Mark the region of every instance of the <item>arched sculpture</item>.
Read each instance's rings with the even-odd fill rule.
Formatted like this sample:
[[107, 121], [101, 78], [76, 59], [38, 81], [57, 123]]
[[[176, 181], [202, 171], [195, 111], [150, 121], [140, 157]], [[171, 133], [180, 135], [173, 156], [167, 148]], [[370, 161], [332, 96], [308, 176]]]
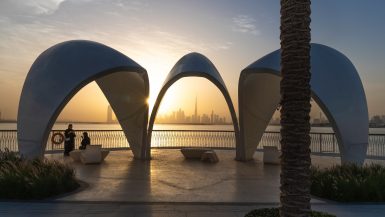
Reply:
[[[332, 125], [334, 131], [338, 142], [342, 163], [351, 163], [362, 164], [366, 156], [368, 140], [368, 112], [365, 94], [360, 78], [355, 68], [348, 58], [341, 53], [329, 47], [318, 44], [311, 44], [311, 82], [312, 97], [318, 104], [325, 114]], [[245, 151], [244, 158], [251, 159], [273, 114], [279, 103], [280, 97], [279, 89], [280, 77], [280, 49], [267, 55], [250, 65], [242, 71], [239, 81], [239, 101], [241, 144]]]
[[149, 87], [147, 71], [135, 62], [121, 53], [104, 45], [95, 42], [85, 41], [68, 41], [56, 45], [43, 52], [36, 60], [30, 70], [25, 81], [21, 95], [18, 113], [18, 142], [20, 154], [28, 158], [34, 158], [43, 156], [50, 131], [59, 114], [72, 97], [83, 87], [95, 80], [103, 92], [115, 113], [118, 120], [126, 136], [135, 158], [143, 158], [146, 141], [146, 135], [148, 116], [148, 106], [146, 102], [149, 95]]
[[151, 139], [153, 127], [155, 120], [161, 101], [169, 87], [178, 80], [184, 77], [203, 77], [207, 79], [217, 86], [222, 93], [224, 97], [229, 108], [234, 127], [236, 143], [236, 159], [243, 160], [241, 157], [240, 150], [238, 150], [239, 145], [239, 128], [237, 119], [234, 107], [232, 101], [225, 84], [222, 78], [217, 70], [213, 64], [209, 59], [202, 55], [198, 53], [191, 53], [184, 56], [177, 62], [168, 75], [158, 95], [153, 108], [150, 118], [149, 122], [148, 135], [148, 145], [146, 153], [146, 158], [150, 158]]
[[[24, 84], [20, 99], [18, 115], [18, 141], [20, 153], [25, 157], [32, 158], [43, 156], [50, 131], [56, 119], [64, 107], [77, 92], [88, 83], [95, 81], [100, 87], [114, 111], [131, 147], [135, 158], [150, 159], [151, 135], [156, 115], [162, 99], [170, 86], [181, 78], [192, 76], [206, 78], [219, 88], [223, 95], [229, 108], [234, 127], [236, 143], [236, 160], [250, 160], [280, 100], [279, 86], [280, 78], [280, 51], [278, 50], [269, 54], [245, 68], [241, 73], [239, 81], [239, 127], [233, 104], [224, 82], [214, 65], [203, 55], [196, 53], [187, 54], [177, 62], [167, 77], [157, 98], [151, 114], [147, 130], [148, 112], [147, 99], [149, 95], [149, 84], [146, 70], [129, 58], [117, 51], [104, 45], [88, 41], [68, 41], [56, 45], [48, 49], [39, 56], [31, 67]], [[336, 135], [343, 163], [363, 163], [366, 155], [368, 140], [368, 113], [366, 99], [363, 87], [358, 74], [352, 63], [341, 53], [324, 45], [312, 44], [311, 53], [311, 79], [312, 97], [319, 105], [331, 123]]]

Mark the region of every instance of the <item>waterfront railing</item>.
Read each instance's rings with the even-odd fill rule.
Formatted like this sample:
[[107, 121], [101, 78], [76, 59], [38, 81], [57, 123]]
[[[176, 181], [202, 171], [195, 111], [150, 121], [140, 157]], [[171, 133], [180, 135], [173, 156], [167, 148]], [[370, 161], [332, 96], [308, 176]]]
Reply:
[[[153, 130], [151, 141], [152, 148], [177, 149], [185, 147], [201, 147], [217, 149], [235, 149], [235, 135], [234, 131], [215, 130]], [[128, 143], [122, 130], [76, 130], [75, 149], [80, 146], [82, 132], [87, 131], [90, 138], [93, 144], [102, 144], [102, 147], [111, 150], [120, 150], [129, 149]], [[311, 139], [311, 153], [317, 155], [322, 155], [339, 156], [339, 150], [337, 140], [334, 133], [315, 133], [310, 133]], [[367, 158], [374, 159], [381, 159], [385, 160], [385, 134], [369, 134], [369, 141], [367, 153]], [[0, 148], [4, 150], [6, 148], [12, 151], [18, 151], [17, 140], [17, 130], [0, 130]], [[279, 132], [265, 131], [256, 151], [261, 151], [264, 146], [276, 146], [280, 150], [280, 141], [281, 137]], [[53, 134], [59, 132], [64, 134], [64, 131], [54, 130], [50, 133], [46, 147], [46, 152], [56, 152], [63, 151], [64, 147], [64, 143], [58, 144], [53, 144], [51, 140]]]

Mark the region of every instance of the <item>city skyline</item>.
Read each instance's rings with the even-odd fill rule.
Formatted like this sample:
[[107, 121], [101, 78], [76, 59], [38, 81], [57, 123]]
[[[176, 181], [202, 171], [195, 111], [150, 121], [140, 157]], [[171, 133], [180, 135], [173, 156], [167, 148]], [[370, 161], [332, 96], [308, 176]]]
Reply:
[[211, 111], [211, 115], [205, 114], [207, 113], [202, 113], [202, 115], [199, 114], [198, 109], [198, 98], [196, 95], [195, 100], [195, 106], [194, 113], [191, 115], [186, 115], [184, 109], [183, 111], [180, 107], [179, 110], [170, 112], [169, 114], [157, 115], [156, 120], [155, 118], [155, 123], [162, 123], [169, 124], [167, 123], [188, 124], [231, 124], [232, 122], [230, 118], [230, 122], [226, 122], [227, 118], [214, 113], [214, 110]]
[[385, 115], [375, 115], [373, 116], [372, 116], [369, 122], [369, 126], [372, 127], [385, 127]]
[[[2, 112], [2, 119], [16, 119], [19, 99], [25, 77], [34, 60], [45, 50], [58, 43], [69, 40], [81, 39], [97, 41], [113, 48], [133, 59], [147, 70], [149, 77], [150, 90], [149, 103], [150, 112], [164, 80], [175, 63], [184, 55], [190, 52], [200, 52], [211, 60], [221, 74], [234, 104], [235, 110], [238, 111], [238, 81], [241, 70], [254, 61], [279, 48], [279, 1], [262, 0], [258, 1], [246, 0], [241, 4], [229, 0], [163, 1], [145, 0], [141, 1], [101, 0], [58, 0], [32, 1], [14, 0], [0, 2], [0, 87], [0, 108]], [[373, 0], [370, 4], [356, 0], [343, 0], [339, 1], [325, 0], [312, 2], [311, 28], [312, 42], [327, 45], [336, 49], [346, 55], [356, 67], [365, 89], [370, 117], [377, 114], [385, 114], [385, 77], [384, 68], [385, 45], [382, 40], [385, 36], [385, 15], [381, 10], [385, 5], [385, 1]], [[228, 112], [224, 98], [214, 85], [202, 78], [186, 78], [178, 81], [168, 91], [158, 112], [162, 114], [182, 108], [188, 114], [194, 113], [194, 96], [199, 95], [201, 103], [199, 107], [208, 114], [213, 110], [220, 115], [228, 117]], [[109, 104], [100, 90], [93, 81], [78, 92], [65, 107], [58, 120], [105, 121], [105, 108]]]
[[164, 123], [165, 124], [218, 124], [230, 124], [232, 123], [231, 118], [229, 123], [228, 119], [224, 116], [221, 116], [217, 114], [216, 115], [213, 109], [210, 115], [205, 113], [196, 115], [195, 114], [189, 115], [185, 114], [185, 110], [179, 109], [179, 110], [170, 112], [169, 114], [158, 115], [155, 120], [155, 123], [158, 124]]
[[[185, 111], [180, 108], [175, 111], [171, 111], [165, 114], [158, 114], [155, 120], [155, 124], [232, 124], [231, 118], [228, 116], [221, 116], [214, 113], [214, 110], [212, 110], [210, 115], [205, 113], [199, 116], [197, 103], [196, 102], [195, 113], [190, 115], [186, 115]], [[80, 121], [69, 119], [58, 119], [57, 122], [76, 123], [76, 122], [95, 123], [118, 123], [115, 115], [110, 105], [108, 105], [106, 112], [106, 119], [103, 121]], [[315, 112], [313, 104], [312, 111], [310, 114], [310, 123], [313, 125], [322, 125], [329, 126], [329, 121], [323, 112], [316, 108]], [[385, 127], [385, 114], [376, 114], [369, 117], [369, 126], [375, 128], [381, 127]], [[269, 123], [271, 125], [280, 125], [279, 111], [276, 111], [273, 115]], [[9, 119], [3, 118], [3, 114], [0, 109], [0, 122], [13, 122], [17, 119]]]
[[[195, 96], [194, 112], [190, 115], [185, 112], [184, 108], [179, 107], [179, 109], [173, 111], [169, 111], [165, 113], [158, 113], [155, 120], [155, 123], [160, 124], [164, 123], [165, 124], [231, 124], [232, 122], [229, 112], [225, 115], [221, 114], [216, 114], [212, 108], [210, 114], [205, 111], [200, 113], [198, 100], [198, 96]], [[313, 124], [328, 124], [329, 122], [327, 118], [317, 105], [312, 101], [312, 106], [310, 116], [310, 122]], [[117, 123], [116, 117], [110, 105], [108, 105], [107, 110], [106, 123]], [[279, 111], [276, 111], [271, 118], [270, 123], [271, 124], [275, 125], [279, 124], [280, 119], [279, 115]]]

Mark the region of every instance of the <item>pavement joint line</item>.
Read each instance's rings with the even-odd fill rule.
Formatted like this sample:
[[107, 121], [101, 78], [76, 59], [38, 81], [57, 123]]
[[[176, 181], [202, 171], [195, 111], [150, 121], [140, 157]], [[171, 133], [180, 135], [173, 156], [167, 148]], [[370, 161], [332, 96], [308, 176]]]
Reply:
[[[185, 206], [197, 206], [202, 205], [213, 206], [279, 206], [281, 203], [271, 202], [162, 202], [140, 201], [70, 201], [44, 200], [40, 201], [36, 200], [24, 200], [26, 201], [18, 200], [0, 200], [0, 206], [2, 205], [15, 203], [20, 204], [80, 204], [84, 205], [88, 204], [92, 205], [93, 204], [119, 205], [142, 205], [146, 206], [157, 205]], [[311, 203], [311, 205], [320, 206], [385, 206], [385, 202], [353, 202], [349, 203], [345, 202], [328, 202], [326, 203]]]
[[[0, 204], [11, 203], [18, 203], [23, 204], [21, 203], [40, 204], [93, 204], [130, 205], [181, 205], [179, 206], [188, 205], [205, 205], [228, 206], [257, 206], [261, 205], [263, 206], [267, 205], [276, 206], [280, 205], [280, 203], [272, 202], [170, 202], [164, 201], [166, 202], [136, 201], [76, 201], [54, 200], [41, 200], [43, 201], [35, 200], [24, 200], [26, 201], [18, 200], [0, 200]], [[326, 203], [320, 202], [312, 203], [310, 205], [325, 206], [366, 206], [366, 205], [370, 206], [374, 205], [385, 206], [385, 202], [339, 202], [329, 201]]]
[[138, 201], [66, 201], [62, 200], [58, 201], [57, 200], [47, 201], [39, 201], [35, 200], [27, 201], [23, 201], [17, 200], [19, 201], [10, 200], [8, 201], [4, 200], [0, 200], [0, 205], [3, 203], [19, 203], [42, 204], [105, 204], [128, 205], [181, 205], [179, 206], [188, 205], [203, 205], [230, 206], [253, 206], [264, 205], [262, 206], [269, 205], [275, 206], [279, 205], [279, 203], [271, 202], [160, 202]]

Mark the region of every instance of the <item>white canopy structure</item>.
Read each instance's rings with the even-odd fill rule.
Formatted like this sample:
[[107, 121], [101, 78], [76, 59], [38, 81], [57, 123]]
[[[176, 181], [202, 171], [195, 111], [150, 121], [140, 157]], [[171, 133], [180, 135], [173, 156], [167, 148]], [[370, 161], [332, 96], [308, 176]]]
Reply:
[[[24, 157], [33, 158], [43, 156], [49, 134], [53, 125], [61, 111], [70, 100], [79, 90], [92, 81], [96, 81], [103, 92], [115, 113], [118, 120], [126, 136], [135, 158], [143, 158], [146, 141], [146, 135], [148, 116], [148, 106], [146, 101], [149, 95], [149, 87], [147, 71], [138, 64], [118, 51], [98, 43], [89, 41], [68, 41], [53, 46], [42, 53], [33, 64], [26, 78], [20, 98], [17, 127], [19, 151]], [[94, 108], [90, 107], [86, 109], [92, 110]]]
[[[368, 112], [365, 94], [360, 78], [355, 68], [348, 58], [336, 50], [326, 46], [318, 44], [311, 44], [311, 85], [312, 97], [326, 115], [332, 126], [337, 138], [342, 163], [353, 163], [362, 164], [366, 156], [368, 141]], [[239, 83], [239, 111], [241, 140], [241, 144], [245, 159], [251, 159], [274, 112], [278, 106], [280, 99], [280, 49], [263, 57], [250, 65], [241, 72]]]
[[[233, 104], [225, 84], [217, 69], [209, 59], [198, 53], [191, 53], [184, 56], [178, 61], [170, 72], [164, 83], [156, 100], [149, 122], [147, 101], [149, 94], [149, 87], [147, 71], [138, 64], [118, 51], [101, 44], [89, 41], [68, 41], [56, 45], [43, 52], [33, 64], [26, 78], [20, 98], [18, 114], [18, 133], [19, 151], [24, 157], [33, 158], [43, 156], [49, 134], [58, 116], [64, 107], [79, 90], [92, 81], [96, 81], [110, 104], [126, 136], [135, 158], [142, 159], [150, 159], [151, 137], [155, 118], [162, 99], [170, 86], [183, 77], [204, 77], [217, 86], [224, 96], [230, 112], [234, 127], [236, 144], [236, 159], [245, 161], [251, 159], [280, 100], [279, 86], [280, 80], [280, 50], [274, 51], [250, 65], [241, 72], [239, 83], [239, 125]], [[365, 94], [360, 78], [353, 64], [341, 53], [327, 46], [316, 44], [311, 44], [311, 79], [312, 97], [316, 101], [331, 123], [336, 135], [343, 163], [363, 163], [366, 155], [368, 140], [368, 112]]]
[[236, 145], [237, 149], [236, 158], [242, 161], [240, 151], [238, 150], [239, 144], [239, 129], [238, 122], [235, 111], [232, 101], [225, 84], [223, 80], [218, 71], [212, 62], [206, 57], [201, 54], [197, 53], [189, 53], [181, 58], [175, 65], [170, 72], [164, 82], [155, 102], [150, 118], [148, 132], [148, 144], [146, 157], [149, 158], [151, 145], [151, 139], [153, 127], [155, 120], [155, 118], [161, 102], [165, 94], [170, 86], [180, 79], [184, 77], [203, 77], [207, 79], [217, 86], [222, 93], [225, 99], [229, 109], [233, 123], [235, 133]]

